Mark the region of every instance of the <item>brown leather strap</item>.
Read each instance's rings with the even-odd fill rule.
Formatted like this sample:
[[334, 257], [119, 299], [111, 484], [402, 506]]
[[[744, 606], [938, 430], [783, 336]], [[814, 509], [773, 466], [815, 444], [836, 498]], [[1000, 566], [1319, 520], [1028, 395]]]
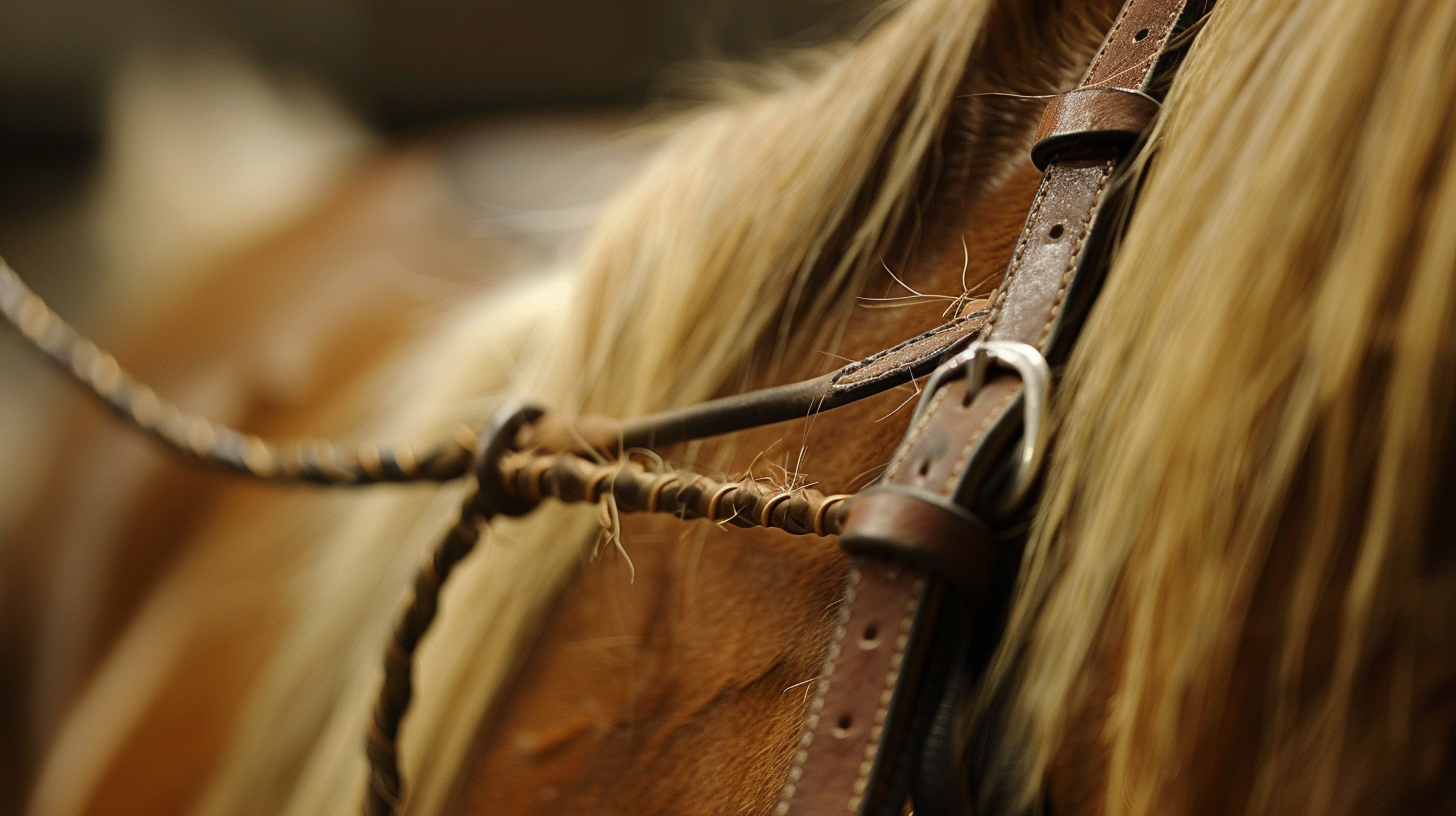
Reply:
[[[776, 814], [898, 816], [907, 797], [917, 723], [938, 700], [920, 688], [923, 664], [948, 577], [971, 593], [970, 604], [986, 603], [996, 544], [975, 511], [986, 505], [982, 493], [997, 491], [1004, 451], [1021, 433], [1022, 379], [1000, 372], [975, 389], [969, 377], [951, 377], [923, 397], [925, 402], [879, 484], [862, 493], [845, 523], [841, 544], [858, 555], [824, 669]], [[1128, 0], [1078, 90], [1049, 107], [1043, 125], [1045, 175], [1001, 287], [994, 300], [982, 339], [1027, 344], [1053, 363], [1064, 359], [1098, 284], [1111, 181], [1134, 128], [1140, 134], [1157, 107], [1146, 93], [1173, 31], [1187, 23], [1189, 0]], [[940, 564], [934, 575], [922, 570]]]
[[877, 757], [876, 747], [887, 737], [898, 744], [912, 729], [907, 717], [892, 716], [891, 705], [897, 682], [908, 682], [924, 663], [923, 642], [912, 638], [912, 631], [929, 629], [931, 621], [916, 617], [933, 615], [937, 606], [928, 595], [938, 596], [942, 588], [912, 569], [880, 559], [860, 559], [851, 570], [829, 652], [814, 693], [792, 766], [774, 813], [835, 814], [884, 811], [893, 797], [893, 791], [869, 785]]
[[944, 354], [979, 333], [989, 316], [983, 299], [968, 302], [968, 312], [928, 331], [827, 374], [809, 380], [738, 394], [642, 417], [623, 419], [593, 416], [575, 418], [550, 416], [526, 429], [517, 446], [551, 452], [589, 448], [612, 454], [635, 447], [654, 448], [689, 440], [710, 437], [795, 419], [850, 404], [925, 376], [939, 364]]

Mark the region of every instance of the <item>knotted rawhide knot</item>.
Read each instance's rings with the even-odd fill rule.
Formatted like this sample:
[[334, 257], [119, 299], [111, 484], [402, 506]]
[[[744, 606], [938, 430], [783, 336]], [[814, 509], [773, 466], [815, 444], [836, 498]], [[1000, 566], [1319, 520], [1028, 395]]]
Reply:
[[541, 407], [512, 400], [503, 405], [496, 413], [487, 432], [481, 436], [475, 450], [473, 467], [477, 483], [477, 499], [484, 513], [511, 516], [526, 515], [538, 505], [540, 498], [512, 490], [502, 469], [502, 458], [517, 449], [517, 441], [523, 429], [539, 420], [547, 412]]

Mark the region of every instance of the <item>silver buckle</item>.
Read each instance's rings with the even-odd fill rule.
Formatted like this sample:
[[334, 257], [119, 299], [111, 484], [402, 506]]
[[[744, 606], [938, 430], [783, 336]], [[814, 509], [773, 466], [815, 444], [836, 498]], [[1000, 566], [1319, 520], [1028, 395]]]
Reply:
[[1052, 379], [1049, 365], [1037, 349], [1025, 343], [1004, 341], [976, 341], [938, 367], [927, 381], [922, 398], [912, 419], [911, 427], [915, 427], [927, 409], [928, 400], [945, 382], [960, 376], [967, 377], [967, 398], [974, 396], [985, 383], [987, 373], [993, 363], [1018, 373], [1022, 381], [1023, 430], [1019, 456], [1015, 462], [1013, 476], [1007, 489], [991, 508], [993, 515], [1005, 515], [1016, 509], [1027, 497], [1040, 470], [1047, 446], [1048, 428], [1045, 420]]

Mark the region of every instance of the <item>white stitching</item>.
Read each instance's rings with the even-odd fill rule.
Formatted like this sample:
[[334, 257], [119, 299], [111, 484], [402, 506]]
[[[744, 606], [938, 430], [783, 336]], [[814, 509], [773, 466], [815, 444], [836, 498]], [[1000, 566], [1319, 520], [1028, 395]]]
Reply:
[[971, 440], [961, 451], [954, 462], [941, 489], [942, 494], [949, 494], [962, 471], [968, 463], [971, 455], [981, 442], [987, 429], [994, 420], [1000, 417], [1003, 409], [1018, 392], [1014, 390], [1009, 393], [986, 415], [981, 424], [971, 436]]
[[878, 751], [883, 730], [894, 695], [895, 688], [909, 643], [909, 631], [913, 624], [918, 606], [926, 584], [924, 578], [915, 580], [905, 612], [901, 620], [893, 655], [882, 688], [876, 713], [869, 733], [864, 755], [848, 804], [848, 811], [852, 813], [857, 811], [863, 799]]
[[797, 783], [801, 777], [828, 692], [832, 676], [835, 672], [861, 578], [862, 559], [856, 559], [852, 565], [828, 652], [804, 724], [797, 750], [779, 799], [773, 812], [775, 816], [786, 816], [790, 810], [790, 804], [797, 790]]
[[[1141, 86], [1150, 73], [1153, 65], [1161, 55], [1172, 35], [1178, 17], [1186, 7], [1186, 3], [1175, 3], [1173, 8], [1163, 23], [1163, 34], [1153, 51], [1149, 56], [1133, 67], [1142, 69], [1135, 83], [1130, 83], [1128, 87], [1135, 88]], [[1108, 52], [1116, 35], [1128, 18], [1128, 13], [1135, 0], [1129, 0], [1104, 42], [1102, 47], [1082, 82], [1082, 87], [1105, 87], [1105, 82], [1130, 69], [1125, 67], [1106, 79], [1093, 82], [1092, 77]]]
[[831, 381], [835, 388], [847, 388], [893, 374], [930, 356], [923, 354], [910, 362], [878, 374], [872, 374], [867, 380], [853, 380], [854, 376], [890, 355], [894, 354], [914, 345], [958, 329], [964, 324], [974, 319], [980, 313], [974, 313], [956, 318], [889, 348], [850, 364], [841, 369]]
[[[1031, 230], [1024, 228], [1016, 249], [1015, 255], [1003, 281], [996, 291], [991, 307], [991, 311], [981, 331], [982, 337], [991, 338], [1002, 311], [1002, 307], [1014, 278], [1019, 271], [1030, 239]], [[1033, 224], [1042, 210], [1048, 187], [1048, 179], [1044, 176], [1040, 184], [1027, 224]]]
[[1046, 322], [1037, 342], [1037, 346], [1044, 349], [1052, 326], [1059, 315], [1070, 279], [1075, 271], [1083, 248], [1090, 232], [1090, 226], [1100, 209], [1107, 187], [1115, 168], [1115, 163], [1109, 160], [1104, 165], [1096, 194], [1079, 226], [1079, 234], [1063, 274]]
[[910, 430], [887, 466], [883, 480], [888, 481], [895, 477], [905, 456], [913, 447], [948, 392], [949, 388], [941, 388], [937, 393], [931, 396], [931, 403], [927, 405], [915, 427]]

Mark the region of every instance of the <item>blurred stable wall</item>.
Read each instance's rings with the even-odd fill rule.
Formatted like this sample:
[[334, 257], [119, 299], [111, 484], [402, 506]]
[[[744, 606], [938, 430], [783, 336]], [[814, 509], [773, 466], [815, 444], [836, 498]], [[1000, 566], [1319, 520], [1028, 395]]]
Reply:
[[113, 67], [132, 49], [149, 40], [173, 44], [209, 40], [235, 47], [270, 69], [301, 72], [329, 87], [376, 125], [391, 130], [508, 107], [552, 105], [631, 103], [643, 99], [658, 71], [676, 61], [702, 55], [752, 56], [772, 41], [825, 38], [853, 17], [845, 6], [864, 6], [851, 0], [0, 0], [0, 138], [10, 149], [77, 146], [95, 141], [102, 92]]

